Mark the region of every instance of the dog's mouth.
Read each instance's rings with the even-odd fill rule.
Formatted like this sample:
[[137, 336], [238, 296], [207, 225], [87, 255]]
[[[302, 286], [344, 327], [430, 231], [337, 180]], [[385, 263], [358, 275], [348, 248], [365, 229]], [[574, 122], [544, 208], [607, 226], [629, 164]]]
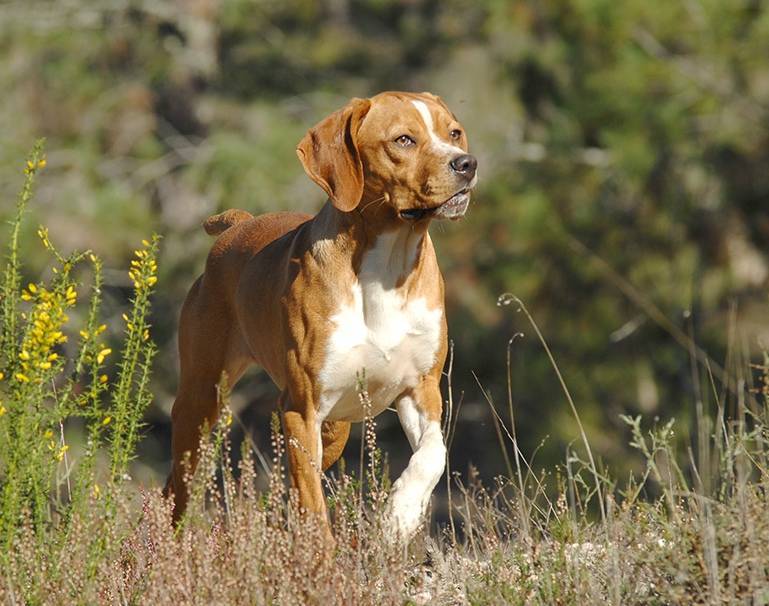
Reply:
[[454, 194], [440, 205], [426, 208], [422, 207], [401, 210], [399, 214], [404, 219], [413, 221], [417, 221], [428, 217], [443, 218], [454, 220], [461, 218], [465, 214], [469, 204], [470, 198], [470, 188], [464, 188]]

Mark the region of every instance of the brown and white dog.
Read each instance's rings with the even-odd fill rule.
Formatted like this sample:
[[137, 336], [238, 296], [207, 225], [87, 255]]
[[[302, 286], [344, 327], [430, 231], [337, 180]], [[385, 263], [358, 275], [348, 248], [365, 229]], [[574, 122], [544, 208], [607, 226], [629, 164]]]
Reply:
[[443, 283], [427, 228], [432, 219], [457, 219], [465, 214], [476, 178], [476, 159], [469, 154], [465, 131], [441, 99], [429, 93], [384, 92], [369, 99], [355, 99], [308, 131], [296, 150], [306, 172], [330, 197], [315, 217], [297, 213], [273, 213], [255, 217], [242, 210], [230, 210], [206, 220], [206, 232], [219, 235], [208, 257], [204, 274], [193, 284], [182, 309], [179, 332], [180, 382], [173, 409], [172, 470], [165, 490], [174, 494], [176, 520], [183, 512], [187, 499], [182, 460], [188, 452], [194, 467], [202, 424], [212, 425], [218, 415], [216, 386], [224, 370], [233, 386], [251, 363], [263, 367], [282, 391], [281, 400], [292, 482], [302, 507], [327, 519], [320, 474], [339, 458], [349, 435], [350, 423], [362, 421], [366, 414], [359, 399], [357, 377], [364, 371], [373, 416], [393, 404], [414, 452], [405, 471], [395, 483], [388, 505], [395, 533], [407, 539], [418, 527], [431, 493], [444, 470], [446, 452], [440, 427], [442, 401], [439, 384], [448, 348]]

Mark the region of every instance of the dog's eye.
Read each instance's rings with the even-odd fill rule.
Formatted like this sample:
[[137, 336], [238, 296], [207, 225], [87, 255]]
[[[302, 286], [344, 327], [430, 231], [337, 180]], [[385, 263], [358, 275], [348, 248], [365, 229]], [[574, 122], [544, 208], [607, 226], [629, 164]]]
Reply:
[[396, 138], [395, 141], [398, 144], [403, 147], [409, 147], [415, 144], [415, 140], [409, 136], [404, 134]]
[[461, 136], [462, 132], [458, 129], [454, 129], [450, 131], [450, 138], [453, 140], [458, 140]]

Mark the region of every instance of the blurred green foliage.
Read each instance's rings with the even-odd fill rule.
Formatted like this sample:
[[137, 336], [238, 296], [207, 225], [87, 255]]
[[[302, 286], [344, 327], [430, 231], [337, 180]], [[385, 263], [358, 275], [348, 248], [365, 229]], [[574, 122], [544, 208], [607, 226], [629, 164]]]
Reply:
[[[769, 11], [762, 1], [675, 0], [666, 2], [588, 0], [460, 2], [456, 0], [194, 0], [189, 2], [105, 0], [98, 2], [13, 2], [0, 5], [0, 217], [10, 216], [18, 166], [35, 137], [48, 137], [48, 167], [34, 212], [62, 245], [103, 251], [109, 268], [126, 265], [135, 242], [154, 230], [165, 235], [154, 323], [161, 352], [156, 373], [154, 423], [160, 443], [175, 384], [175, 322], [185, 291], [201, 270], [210, 241], [198, 226], [205, 217], [224, 208], [317, 210], [324, 196], [303, 174], [293, 152], [305, 129], [350, 98], [390, 89], [429, 90], [442, 96], [464, 124], [480, 164], [480, 183], [465, 221], [432, 228], [447, 283], [449, 329], [455, 344], [455, 399], [464, 398], [453, 455], [460, 467], [470, 458], [489, 474], [502, 469], [488, 410], [470, 370], [502, 405], [505, 397], [505, 349], [517, 330], [528, 334], [513, 344], [513, 389], [519, 434], [527, 456], [549, 435], [538, 462], [558, 460], [577, 432], [548, 361], [520, 315], [496, 306], [497, 295], [509, 290], [524, 300], [546, 335], [576, 400], [598, 455], [617, 466], [629, 465], [620, 413], [642, 413], [691, 420], [695, 399], [709, 392], [707, 377], [692, 375], [689, 349], [671, 336], [671, 328], [689, 336], [730, 372], [766, 337], [767, 240], [769, 225]], [[241, 396], [259, 399], [266, 415], [274, 395], [256, 375]], [[104, 280], [116, 303], [127, 295], [124, 276], [106, 271]], [[43, 265], [31, 236], [21, 246], [32, 272]]]

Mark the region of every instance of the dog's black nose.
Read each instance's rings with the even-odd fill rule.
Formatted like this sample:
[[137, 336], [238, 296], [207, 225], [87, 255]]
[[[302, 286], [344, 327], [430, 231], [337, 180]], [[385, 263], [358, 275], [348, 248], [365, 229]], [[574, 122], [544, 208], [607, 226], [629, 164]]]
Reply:
[[470, 179], [474, 177], [477, 167], [477, 160], [473, 155], [467, 154], [462, 154], [452, 159], [449, 164], [452, 170]]

